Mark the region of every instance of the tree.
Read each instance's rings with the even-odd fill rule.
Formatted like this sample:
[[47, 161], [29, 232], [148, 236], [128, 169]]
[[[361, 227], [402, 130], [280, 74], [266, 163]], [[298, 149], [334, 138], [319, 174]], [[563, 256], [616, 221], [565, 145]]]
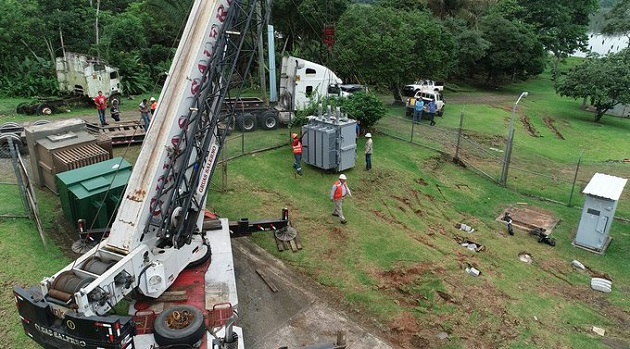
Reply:
[[625, 35], [629, 39], [628, 43], [628, 47], [630, 47], [630, 0], [619, 0], [612, 9], [605, 16], [604, 26], [602, 29], [602, 33], [608, 35]]
[[493, 14], [483, 17], [480, 23], [483, 39], [491, 44], [485, 56], [476, 62], [477, 69], [486, 74], [486, 82], [494, 81], [502, 77], [510, 77], [512, 81], [519, 80], [524, 80], [531, 76], [538, 75], [544, 71], [545, 53], [542, 45], [538, 40], [532, 28], [527, 25], [517, 21], [511, 21], [498, 14]]
[[628, 47], [620, 52], [601, 57], [595, 55], [589, 57], [569, 71], [564, 78], [559, 81], [555, 87], [556, 92], [562, 96], [577, 98], [582, 98], [590, 101], [596, 110], [595, 113], [594, 121], [599, 122], [604, 114], [610, 109], [619, 104], [630, 104], [630, 49]]
[[558, 58], [564, 58], [571, 54], [577, 50], [587, 50], [588, 38], [586, 34], [590, 20], [590, 16], [596, 12], [598, 8], [597, 0], [518, 0], [521, 9], [514, 18], [508, 17], [508, 19], [523, 21], [534, 26], [536, 34], [546, 50], [551, 52]]
[[350, 4], [351, 0], [274, 0], [272, 3], [272, 17], [275, 30], [282, 34], [284, 42], [277, 46], [282, 51], [291, 52], [295, 55], [300, 52], [299, 56], [309, 60], [322, 62], [326, 61], [327, 53], [321, 38], [323, 29], [325, 24], [332, 24], [336, 23], [338, 19], [346, 10]]
[[353, 5], [343, 14], [338, 23], [336, 59], [332, 68], [343, 76], [357, 76], [361, 82], [389, 89], [397, 101], [403, 101], [399, 90], [403, 85], [416, 78], [423, 77], [439, 79], [447, 76], [452, 59], [455, 45], [452, 35], [437, 21], [425, 12], [412, 12], [374, 6]]

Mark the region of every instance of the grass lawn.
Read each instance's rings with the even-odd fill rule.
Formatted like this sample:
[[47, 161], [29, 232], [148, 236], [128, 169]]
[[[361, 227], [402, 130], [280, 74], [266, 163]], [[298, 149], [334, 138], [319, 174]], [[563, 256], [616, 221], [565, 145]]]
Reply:
[[[627, 348], [630, 343], [630, 276], [625, 265], [630, 251], [630, 224], [614, 220], [610, 234], [614, 238], [604, 257], [570, 246], [581, 215], [581, 187], [577, 189], [574, 208], [534, 198], [543, 189], [546, 195], [566, 203], [567, 191], [564, 174], [543, 182], [544, 176], [527, 176], [525, 169], [557, 174], [573, 167], [583, 152], [585, 181], [596, 171], [607, 173], [606, 159], [623, 159], [630, 142], [628, 120], [605, 117], [599, 125], [592, 124], [591, 115], [579, 109], [580, 102], [555, 96], [546, 75], [528, 82], [509, 86], [490, 102], [478, 103], [486, 95], [482, 92], [446, 93], [447, 114], [437, 120], [440, 132], [453, 134], [458, 127], [460, 110], [464, 112], [464, 129], [468, 136], [488, 148], [505, 145], [512, 105], [522, 90], [530, 93], [518, 106], [513, 162], [507, 188], [501, 187], [487, 177], [453, 163], [450, 157], [404, 140], [412, 135], [402, 107], [390, 107], [388, 116], [380, 122], [374, 135], [373, 171], [363, 171], [363, 139], [358, 140], [357, 166], [345, 172], [354, 196], [343, 203], [348, 225], [341, 225], [332, 213], [329, 190], [338, 175], [304, 165], [304, 177], [293, 174], [291, 149], [287, 146], [235, 158], [227, 164], [227, 191], [213, 190], [209, 193], [207, 208], [234, 221], [245, 216], [252, 220], [278, 217], [285, 206], [305, 248], [298, 253], [279, 252], [270, 233], [255, 234], [251, 239], [271, 253], [328, 288], [351, 309], [378, 323], [385, 337], [402, 348]], [[0, 272], [4, 287], [2, 293], [1, 347], [36, 348], [22, 332], [11, 295], [12, 285], [35, 285], [68, 263], [56, 246], [45, 252], [31, 222], [13, 219], [0, 221], [0, 251], [11, 267]], [[532, 207], [547, 211], [561, 221], [552, 232], [558, 243], [554, 248], [543, 244], [519, 229], [514, 236], [508, 236], [504, 224], [494, 219], [509, 206]], [[233, 135], [226, 149], [229, 157], [266, 145], [280, 145], [288, 139], [289, 129], [248, 134], [246, 141]], [[59, 228], [60, 206], [55, 196], [41, 192], [39, 196], [47, 232], [54, 235]], [[613, 290], [609, 295], [590, 290], [590, 277], [605, 274], [613, 281]], [[459, 244], [466, 239], [485, 246], [485, 251], [472, 252]], [[630, 206], [624, 194], [617, 211], [630, 217]], [[224, 188], [220, 169], [216, 169], [213, 188]], [[548, 116], [565, 139], [558, 138], [544, 121]], [[588, 267], [589, 271], [574, 270], [570, 264], [575, 258]], [[454, 227], [463, 222], [476, 229], [471, 235]], [[464, 269], [470, 265], [481, 271], [480, 277], [469, 276]], [[519, 260], [518, 255], [527, 252], [534, 260], [530, 265]], [[419, 132], [413, 142], [422, 144], [422, 139], [438, 140]], [[593, 333], [592, 326], [606, 329], [605, 338]], [[137, 155], [137, 148], [124, 154], [132, 163]], [[538, 131], [531, 136], [522, 117]], [[437, 338], [439, 332], [446, 332], [451, 340], [444, 341]], [[10, 120], [0, 117], [0, 122], [22, 120], [19, 115]], [[400, 136], [403, 140], [385, 135], [385, 131]], [[0, 102], [0, 110], [6, 110], [6, 102]]]

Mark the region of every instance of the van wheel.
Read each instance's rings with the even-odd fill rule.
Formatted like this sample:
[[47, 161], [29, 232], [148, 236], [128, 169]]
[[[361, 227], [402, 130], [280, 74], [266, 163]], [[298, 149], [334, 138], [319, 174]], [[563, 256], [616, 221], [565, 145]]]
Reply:
[[443, 117], [444, 111], [443, 107], [442, 109], [437, 112], [437, 114], [439, 117]]
[[243, 113], [245, 114], [241, 114], [236, 117], [236, 124], [239, 130], [243, 132], [251, 132], [255, 130], [256, 128], [256, 122], [255, 118], [252, 114], [248, 113]]
[[276, 113], [273, 111], [265, 111], [258, 116], [258, 122], [260, 127], [265, 130], [269, 130], [276, 129], [278, 126], [278, 119]]

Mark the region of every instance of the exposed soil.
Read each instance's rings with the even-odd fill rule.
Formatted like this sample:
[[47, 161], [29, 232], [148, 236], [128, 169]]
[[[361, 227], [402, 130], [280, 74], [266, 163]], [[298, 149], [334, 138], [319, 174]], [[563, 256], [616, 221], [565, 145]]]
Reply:
[[554, 124], [555, 124], [555, 120], [552, 118], [548, 117], [544, 117], [543, 120], [544, 124], [554, 133], [557, 138], [563, 140], [565, 139], [562, 135], [557, 129]]
[[526, 130], [527, 130], [529, 135], [533, 137], [540, 137], [540, 134], [536, 131], [535, 127], [531, 124], [529, 117], [525, 115], [522, 115], [520, 118], [521, 121]]

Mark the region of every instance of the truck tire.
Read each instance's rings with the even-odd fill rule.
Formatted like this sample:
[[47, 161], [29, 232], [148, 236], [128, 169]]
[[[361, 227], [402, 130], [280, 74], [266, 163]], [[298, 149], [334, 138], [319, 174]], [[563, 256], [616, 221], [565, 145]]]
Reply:
[[437, 116], [442, 117], [443, 117], [444, 111], [444, 106], [443, 108], [437, 111]]
[[258, 116], [258, 122], [260, 127], [265, 130], [272, 130], [277, 128], [278, 126], [278, 118], [276, 112], [269, 110], [262, 113]]
[[49, 115], [53, 114], [53, 108], [50, 104], [46, 103], [41, 103], [43, 104], [38, 105], [36, 111], [36, 115]]
[[111, 95], [109, 99], [110, 105], [110, 106], [112, 105], [114, 100], [116, 100], [118, 101], [118, 105], [121, 105], [122, 99], [121, 100], [121, 95], [119, 93], [115, 93]]
[[254, 116], [252, 114], [248, 113], [244, 113], [236, 116], [236, 124], [238, 129], [243, 132], [251, 132], [255, 130], [256, 128], [256, 120]]
[[204, 317], [202, 312], [198, 309], [194, 307], [186, 305], [182, 305], [167, 309], [158, 315], [154, 322], [154, 339], [159, 346], [168, 346], [168, 348], [189, 348], [197, 343], [203, 338], [205, 331]]
[[24, 154], [25, 150], [23, 143], [18, 135], [11, 133], [8, 133], [0, 135], [0, 158], [11, 158], [11, 151], [9, 143], [9, 138], [11, 138], [12, 143], [15, 150], [21, 154]]

